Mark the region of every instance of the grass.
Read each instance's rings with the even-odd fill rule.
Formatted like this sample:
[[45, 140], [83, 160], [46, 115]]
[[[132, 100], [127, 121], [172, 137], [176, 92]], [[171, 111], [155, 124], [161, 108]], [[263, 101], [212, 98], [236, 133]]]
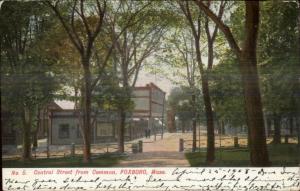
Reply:
[[89, 163], [85, 164], [82, 162], [83, 160], [82, 156], [68, 157], [57, 158], [43, 159], [32, 159], [31, 161], [27, 161], [25, 162], [19, 159], [2, 160], [2, 166], [5, 168], [22, 168], [43, 167], [94, 167], [109, 167], [114, 166], [119, 163], [120, 160], [124, 158], [124, 156], [121, 156], [109, 154], [103, 154], [105, 155], [98, 156], [92, 159], [93, 160]]
[[[268, 145], [269, 157], [272, 164], [270, 165], [275, 166], [298, 166], [300, 162], [300, 150], [296, 144], [286, 144], [272, 145]], [[241, 167], [250, 166], [249, 155], [249, 149], [225, 149], [225, 148], [221, 150], [217, 148], [215, 155], [216, 161], [210, 166], [225, 167]], [[205, 166], [209, 165], [205, 162], [206, 156], [206, 152], [196, 152], [194, 153], [186, 153], [185, 155], [187, 159], [192, 167]]]

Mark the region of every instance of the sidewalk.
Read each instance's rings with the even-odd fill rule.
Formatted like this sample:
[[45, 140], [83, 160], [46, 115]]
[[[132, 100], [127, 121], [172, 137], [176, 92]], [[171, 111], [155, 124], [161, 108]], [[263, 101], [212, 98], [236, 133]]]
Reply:
[[179, 138], [183, 138], [183, 134], [179, 133], [165, 133], [162, 140], [159, 134], [155, 142], [153, 136], [149, 139], [142, 138], [144, 143], [143, 146], [143, 153], [131, 154], [124, 160], [120, 162], [119, 167], [178, 167], [176, 166], [182, 167], [186, 167], [190, 166], [188, 162], [185, 158], [184, 153], [178, 152], [179, 146]]

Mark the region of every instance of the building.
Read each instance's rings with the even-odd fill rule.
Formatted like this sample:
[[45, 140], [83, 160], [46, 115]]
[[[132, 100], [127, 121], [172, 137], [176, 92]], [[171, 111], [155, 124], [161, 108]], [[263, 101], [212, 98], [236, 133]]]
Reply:
[[[131, 140], [145, 136], [145, 130], [149, 129], [151, 133], [157, 135], [163, 133], [165, 104], [165, 92], [160, 89], [159, 87], [152, 83], [150, 83], [143, 87], [134, 87], [131, 100], [134, 102], [134, 108], [132, 112], [128, 112], [127, 115], [125, 131], [125, 141]], [[81, 129], [82, 112], [78, 110], [52, 110], [51, 114], [50, 137], [50, 144], [55, 145], [64, 145], [73, 143], [78, 144], [83, 144]], [[118, 137], [118, 129], [120, 121], [119, 115], [117, 111], [94, 111], [91, 115], [92, 118], [91, 143], [116, 142]]]
[[37, 137], [38, 139], [47, 138], [48, 131], [47, 133], [47, 131], [49, 127], [50, 122], [50, 118], [51, 112], [55, 110], [55, 111], [59, 111], [63, 110], [60, 106], [53, 101], [49, 103], [41, 109], [40, 110], [38, 115], [37, 130]]

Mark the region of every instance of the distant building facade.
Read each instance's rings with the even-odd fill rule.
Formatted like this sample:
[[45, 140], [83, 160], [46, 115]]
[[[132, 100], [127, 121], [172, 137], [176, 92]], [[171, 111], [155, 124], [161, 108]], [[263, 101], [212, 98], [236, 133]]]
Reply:
[[[164, 125], [163, 123], [165, 107], [165, 93], [158, 87], [155, 84], [151, 83], [143, 87], [134, 87], [131, 98], [134, 103], [134, 107], [133, 111], [127, 114], [125, 133], [125, 141], [136, 139], [145, 136], [146, 129], [150, 130], [151, 134], [162, 134]], [[82, 113], [78, 110], [52, 110], [50, 118], [51, 118], [50, 135], [50, 144], [55, 145], [64, 145], [73, 143], [78, 144], [82, 144], [83, 142], [81, 126], [82, 122]], [[119, 113], [115, 111], [102, 111], [92, 112], [91, 143], [116, 142], [118, 137], [118, 128], [120, 124]]]

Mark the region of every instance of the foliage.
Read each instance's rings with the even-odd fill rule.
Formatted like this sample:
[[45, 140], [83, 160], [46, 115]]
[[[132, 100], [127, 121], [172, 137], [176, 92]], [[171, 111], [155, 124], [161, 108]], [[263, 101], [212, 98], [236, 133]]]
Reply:
[[[196, 109], [196, 114], [198, 121], [200, 117], [203, 117], [204, 110], [203, 107], [203, 100], [201, 96], [202, 96], [199, 89], [194, 90], [188, 87], [184, 86], [180, 87], [177, 87], [172, 89], [170, 94], [168, 97], [167, 101], [168, 107], [169, 107], [173, 109], [180, 120], [185, 121], [192, 120], [193, 116], [193, 111], [195, 107]], [[193, 92], [196, 96], [196, 108], [192, 103], [192, 96]]]
[[298, 49], [299, 47], [297, 39], [298, 37], [297, 22], [298, 10], [295, 2], [264, 2], [262, 9], [262, 20], [260, 30], [260, 39], [259, 54], [261, 77], [263, 87], [264, 107], [266, 112], [270, 115], [276, 114], [283, 115], [295, 115], [296, 107], [299, 107], [296, 102], [297, 98], [296, 91], [297, 88], [299, 75]]
[[217, 114], [217, 118], [226, 122], [230, 125], [234, 127], [239, 127], [245, 125], [245, 121], [244, 100], [240, 74], [237, 62], [234, 58], [232, 54], [228, 53], [223, 56], [218, 65], [214, 67], [210, 75], [211, 87], [211, 95], [213, 103], [213, 106]]
[[19, 113], [23, 110], [24, 106], [32, 111], [37, 111], [38, 107], [41, 107], [53, 99], [55, 90], [59, 87], [52, 71], [52, 67], [54, 63], [50, 56], [45, 54], [43, 47], [40, 46], [39, 42], [45, 37], [46, 33], [45, 31], [50, 28], [48, 20], [47, 12], [42, 12], [43, 9], [39, 3], [25, 2], [27, 3], [13, 2], [3, 4], [0, 18], [1, 28], [0, 32], [1, 40], [1, 98], [4, 108], [15, 113]]
[[[115, 73], [105, 72], [105, 77], [102, 77], [102, 79], [101, 84], [95, 87], [95, 91], [93, 101], [93, 108], [95, 109], [99, 108], [107, 111], [116, 111], [121, 108], [127, 109], [125, 110], [129, 112], [130, 112], [134, 109], [134, 104], [130, 98], [131, 97], [130, 92], [125, 92], [125, 89], [119, 86], [118, 84], [118, 80], [114, 77]], [[106, 72], [108, 69], [107, 67]]]

